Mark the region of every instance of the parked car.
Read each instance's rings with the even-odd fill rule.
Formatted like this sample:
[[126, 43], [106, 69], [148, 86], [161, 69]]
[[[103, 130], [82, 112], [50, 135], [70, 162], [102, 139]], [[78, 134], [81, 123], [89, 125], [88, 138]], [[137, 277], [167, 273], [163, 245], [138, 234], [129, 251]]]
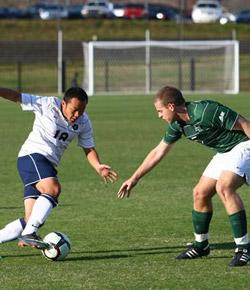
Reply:
[[236, 15], [228, 11], [224, 8], [223, 9], [222, 14], [219, 20], [220, 24], [225, 24], [231, 22], [235, 22], [236, 20]]
[[66, 8], [68, 11], [68, 19], [81, 19], [82, 17], [81, 10], [82, 12], [83, 5], [73, 4], [72, 5], [68, 5]]
[[194, 23], [207, 23], [219, 21], [222, 15], [222, 7], [220, 3], [220, 2], [212, 0], [200, 0], [193, 6], [192, 13], [192, 19]]
[[144, 4], [128, 3], [129, 4], [125, 4], [124, 9], [124, 18], [129, 19], [141, 19], [146, 17], [146, 12]]
[[40, 18], [44, 20], [57, 19], [68, 18], [68, 10], [64, 7], [66, 6], [60, 5], [54, 5], [50, 4], [52, 5], [45, 5], [47, 6], [39, 9], [39, 14]]
[[25, 18], [29, 18], [29, 14], [27, 10], [25, 9], [21, 9], [14, 7], [0, 7], [0, 19], [4, 18], [7, 19], [14, 19]]
[[123, 18], [124, 16], [124, 4], [116, 3], [114, 3], [113, 6], [113, 11], [114, 17], [119, 18]]
[[8, 18], [8, 8], [6, 7], [0, 7], [0, 16], [1, 20], [3, 18]]
[[113, 5], [108, 1], [100, 1], [96, 0], [94, 1], [87, 1], [87, 2], [83, 7], [81, 13], [84, 18], [113, 18], [114, 16], [112, 9], [113, 9]]
[[44, 3], [38, 3], [34, 4], [28, 7], [27, 10], [30, 18], [40, 18], [40, 14], [39, 13], [40, 9], [46, 8], [47, 5]]
[[148, 7], [148, 13], [147, 15], [149, 19], [168, 20], [176, 20], [177, 18], [178, 13], [176, 11], [173, 7], [162, 4], [149, 4]]
[[239, 12], [236, 16], [236, 22], [239, 23], [250, 23], [250, 9], [245, 9], [247, 10], [243, 10]]

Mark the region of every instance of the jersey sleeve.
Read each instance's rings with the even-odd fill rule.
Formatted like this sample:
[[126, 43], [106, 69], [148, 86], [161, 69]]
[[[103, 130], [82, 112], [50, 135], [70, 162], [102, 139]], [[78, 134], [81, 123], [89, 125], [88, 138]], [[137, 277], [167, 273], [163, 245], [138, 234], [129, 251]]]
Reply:
[[83, 130], [81, 132], [78, 137], [78, 146], [79, 146], [83, 148], [91, 148], [95, 147], [95, 145], [93, 135], [93, 130], [91, 122], [87, 116], [88, 115], [85, 115], [84, 122]]
[[42, 108], [44, 103], [46, 103], [48, 98], [39, 96], [36, 96], [28, 94], [21, 94], [21, 107], [23, 111], [27, 111], [38, 112], [42, 113]]
[[179, 128], [179, 126], [177, 122], [175, 122], [170, 124], [169, 124], [166, 130], [165, 134], [163, 138], [163, 142], [164, 141], [169, 144], [176, 142], [177, 140], [181, 138], [182, 133]]
[[211, 104], [209, 104], [204, 112], [203, 118], [203, 122], [211, 126], [222, 128], [229, 130], [232, 130], [239, 115], [238, 113], [227, 107], [221, 104], [217, 103]]

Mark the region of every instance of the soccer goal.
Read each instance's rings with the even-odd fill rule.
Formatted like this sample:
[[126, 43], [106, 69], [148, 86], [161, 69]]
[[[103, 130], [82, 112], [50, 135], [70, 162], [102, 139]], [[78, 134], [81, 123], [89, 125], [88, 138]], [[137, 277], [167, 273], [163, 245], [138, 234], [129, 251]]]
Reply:
[[239, 91], [239, 45], [238, 41], [221, 41], [100, 41], [83, 43], [84, 61], [84, 77], [83, 86], [89, 95], [98, 94], [149, 94], [154, 93], [161, 87], [165, 85], [175, 86], [185, 92], [189, 92], [208, 93], [212, 92], [237, 94]]

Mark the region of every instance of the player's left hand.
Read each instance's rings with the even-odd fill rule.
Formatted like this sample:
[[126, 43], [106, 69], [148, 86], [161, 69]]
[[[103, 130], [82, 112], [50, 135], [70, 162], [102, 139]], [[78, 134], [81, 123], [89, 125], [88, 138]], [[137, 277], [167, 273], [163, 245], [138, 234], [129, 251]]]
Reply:
[[117, 173], [111, 169], [111, 167], [107, 165], [103, 164], [101, 164], [99, 170], [99, 174], [103, 179], [105, 183], [111, 182], [112, 183], [116, 181], [118, 177]]

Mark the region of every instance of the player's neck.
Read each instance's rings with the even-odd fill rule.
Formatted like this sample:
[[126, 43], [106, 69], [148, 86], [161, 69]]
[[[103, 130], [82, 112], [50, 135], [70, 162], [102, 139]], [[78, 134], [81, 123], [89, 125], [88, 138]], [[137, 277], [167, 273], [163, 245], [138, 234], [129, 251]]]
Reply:
[[179, 106], [177, 109], [177, 114], [180, 119], [181, 120], [185, 122], [191, 121], [190, 120], [190, 116], [189, 118], [188, 112], [186, 106]]

